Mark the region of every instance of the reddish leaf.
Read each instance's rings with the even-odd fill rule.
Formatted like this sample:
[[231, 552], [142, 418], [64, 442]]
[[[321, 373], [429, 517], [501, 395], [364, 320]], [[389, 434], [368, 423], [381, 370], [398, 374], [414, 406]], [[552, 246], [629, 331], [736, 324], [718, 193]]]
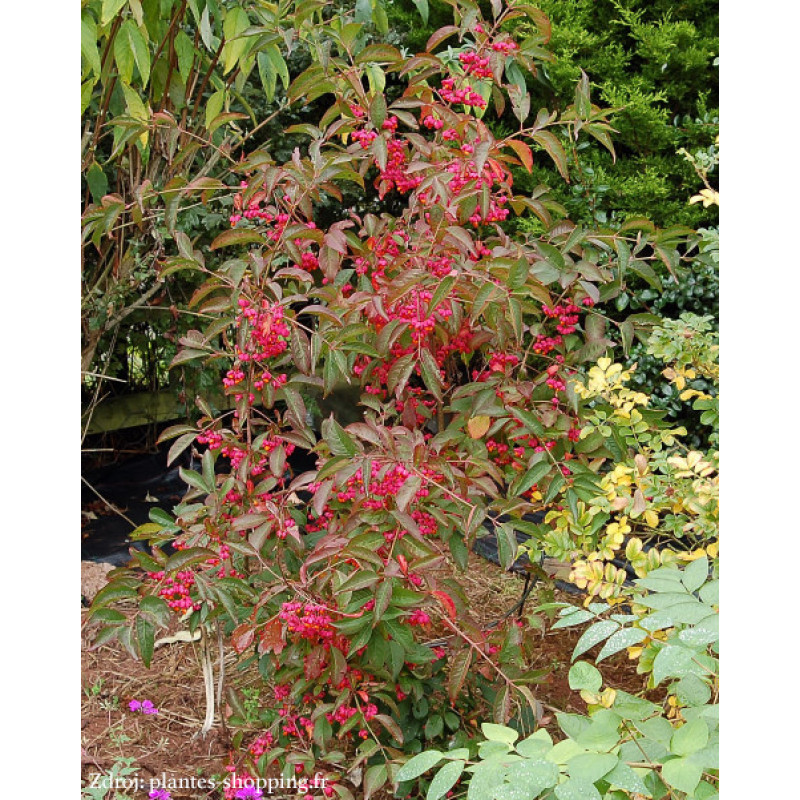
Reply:
[[319, 646], [313, 649], [304, 659], [304, 672], [306, 679], [310, 681], [315, 680], [321, 675], [326, 665], [326, 652], [323, 647]]
[[277, 655], [281, 653], [285, 646], [283, 638], [283, 627], [279, 620], [275, 619], [266, 624], [261, 630], [258, 651], [260, 655], [269, 652], [273, 652]]
[[532, 173], [533, 159], [533, 155], [530, 147], [522, 141], [516, 140], [512, 140], [506, 143], [512, 148], [529, 173]]
[[440, 603], [451, 620], [456, 620], [456, 609], [454, 601], [450, 595], [443, 591], [436, 590], [431, 593]]
[[253, 643], [255, 635], [255, 628], [249, 623], [241, 623], [233, 632], [231, 636], [233, 646], [237, 653], [241, 653], [248, 649]]

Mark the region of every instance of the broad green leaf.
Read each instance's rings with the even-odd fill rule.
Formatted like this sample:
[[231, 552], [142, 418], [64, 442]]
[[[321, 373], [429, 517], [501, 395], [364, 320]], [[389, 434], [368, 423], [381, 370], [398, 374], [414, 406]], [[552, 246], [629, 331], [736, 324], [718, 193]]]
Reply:
[[535, 464], [522, 475], [515, 479], [509, 488], [509, 496], [517, 496], [522, 494], [536, 484], [550, 472], [554, 465], [550, 461], [544, 460]]
[[516, 744], [515, 749], [522, 755], [527, 758], [533, 758], [543, 756], [552, 746], [552, 738], [545, 728], [541, 728], [534, 733]]
[[136, 618], [136, 634], [137, 648], [140, 656], [145, 666], [149, 668], [152, 660], [154, 645], [155, 626], [141, 615]]
[[611, 771], [604, 776], [604, 780], [608, 782], [613, 786], [617, 787], [631, 793], [637, 793], [644, 796], [649, 796], [649, 793], [643, 781], [629, 765], [620, 761]]
[[81, 52], [93, 73], [98, 77], [101, 75], [101, 65], [99, 53], [97, 46], [97, 36], [93, 21], [88, 21], [82, 18], [81, 23]]
[[465, 766], [465, 760], [454, 760], [444, 765], [434, 776], [431, 782], [426, 796], [426, 800], [439, 800], [446, 795], [459, 779]]
[[205, 118], [205, 127], [210, 128], [213, 120], [221, 113], [224, 103], [226, 94], [224, 90], [219, 90], [211, 95], [206, 103]]
[[399, 782], [415, 779], [427, 771], [441, 762], [443, 757], [442, 753], [437, 750], [429, 750], [418, 754], [412, 758], [401, 767], [395, 775], [395, 779]]
[[492, 723], [482, 723], [481, 729], [487, 740], [492, 741], [503, 742], [509, 744], [513, 744], [519, 737], [519, 732], [505, 726]]
[[697, 674], [689, 674], [684, 677], [673, 686], [671, 690], [683, 704], [694, 706], [702, 706], [709, 702], [711, 695], [711, 689]]
[[101, 11], [101, 25], [105, 25], [111, 21], [125, 4], [127, 0], [103, 0]]
[[138, 93], [129, 86], [122, 82], [122, 89], [129, 115], [135, 119], [145, 124], [149, 122], [150, 116], [149, 111], [142, 101]]
[[108, 193], [108, 180], [102, 168], [96, 163], [92, 163], [86, 174], [86, 181], [92, 195], [93, 200], [96, 204], [100, 204], [102, 197]]
[[429, 10], [428, 0], [412, 0], [413, 3], [418, 10], [423, 21], [423, 25], [427, 26], [428, 22]]
[[663, 779], [669, 786], [691, 795], [699, 783], [702, 776], [702, 767], [697, 763], [688, 758], [684, 757], [668, 761], [662, 765], [661, 774]]
[[616, 766], [619, 762], [618, 756], [612, 754], [594, 753], [578, 754], [568, 762], [567, 769], [571, 778], [588, 783], [594, 783], [599, 780]]
[[601, 674], [597, 668], [587, 662], [582, 661], [574, 663], [569, 672], [568, 679], [570, 688], [575, 691], [584, 690], [594, 693], [599, 691], [603, 682]]
[[708, 727], [706, 723], [703, 719], [699, 718], [686, 723], [676, 730], [672, 737], [670, 747], [673, 753], [682, 756], [687, 756], [705, 747], [708, 741], [709, 735]]
[[388, 770], [386, 764], [377, 764], [367, 769], [364, 776], [364, 800], [368, 800], [379, 789], [385, 784], [388, 778]]
[[[120, 42], [124, 42], [124, 46], [129, 52], [139, 72], [142, 82], [142, 88], [146, 87], [149, 80], [151, 64], [150, 54], [148, 44], [141, 32], [132, 19], [127, 19], [121, 25], [115, 40], [115, 58], [116, 56], [116, 47]], [[131, 81], [129, 76], [127, 82]]]
[[358, 451], [357, 445], [354, 441], [332, 416], [322, 422], [321, 430], [323, 438], [328, 444], [334, 456], [346, 456], [353, 457]]
[[607, 641], [598, 655], [596, 661], [598, 662], [626, 648], [637, 644], [646, 638], [647, 632], [638, 628], [625, 628], [614, 633]]
[[164, 628], [168, 625], [171, 618], [171, 612], [167, 604], [162, 598], [152, 595], [147, 595], [140, 601], [140, 611], [151, 616]]
[[174, 45], [178, 63], [178, 70], [185, 83], [189, 76], [195, 56], [195, 50], [192, 40], [184, 30], [179, 30], [175, 37]]
[[587, 651], [619, 629], [620, 625], [612, 620], [604, 620], [593, 625], [587, 629], [578, 641], [574, 649], [572, 657], [573, 660]]
[[513, 764], [506, 770], [506, 779], [514, 786], [518, 786], [525, 791], [524, 800], [532, 797], [536, 797], [545, 789], [553, 787], [558, 783], [560, 773], [557, 765], [541, 758], [534, 758]]
[[241, 6], [236, 5], [228, 9], [223, 24], [223, 31], [226, 42], [223, 48], [220, 59], [223, 65], [223, 74], [229, 73], [236, 65], [244, 54], [249, 44], [249, 40], [242, 35], [250, 25], [248, 14]]
[[370, 103], [369, 110], [370, 121], [372, 122], [376, 129], [380, 130], [383, 123], [386, 119], [387, 113], [386, 101], [382, 93], [377, 93]]
[[656, 685], [669, 676], [681, 678], [700, 669], [694, 662], [692, 651], [682, 647], [670, 645], [666, 645], [657, 654], [653, 663], [653, 678]]
[[571, 778], [555, 787], [555, 797], [559, 800], [602, 800], [602, 797], [594, 785], [590, 783], [576, 779]]
[[205, 561], [210, 558], [218, 558], [218, 554], [211, 550], [200, 547], [193, 547], [178, 551], [169, 557], [165, 566], [165, 572], [170, 572], [183, 570], [188, 565]]
[[690, 563], [683, 571], [682, 580], [683, 584], [689, 592], [696, 592], [708, 579], [708, 572], [709, 566], [707, 557], [704, 556]]

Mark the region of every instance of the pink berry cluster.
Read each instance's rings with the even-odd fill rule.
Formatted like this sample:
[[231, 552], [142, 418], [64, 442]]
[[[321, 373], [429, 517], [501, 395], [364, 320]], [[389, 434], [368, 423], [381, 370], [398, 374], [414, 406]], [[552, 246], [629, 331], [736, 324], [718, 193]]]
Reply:
[[237, 329], [246, 320], [249, 325], [250, 335], [243, 350], [236, 346], [236, 357], [240, 362], [263, 361], [279, 355], [287, 349], [290, 330], [284, 319], [284, 308], [263, 298], [259, 307], [243, 296], [238, 301], [240, 312], [235, 322]]
[[461, 104], [482, 109], [486, 107], [487, 103], [481, 95], [466, 82], [462, 82], [461, 88], [455, 88], [456, 84], [456, 78], [445, 78], [442, 82], [442, 86], [440, 90], [440, 95], [445, 102], [453, 104]]
[[519, 45], [515, 41], [508, 39], [500, 41], [496, 41], [491, 44], [491, 48], [493, 51], [502, 53], [507, 55], [512, 52], [519, 49]]
[[184, 612], [188, 610], [196, 610], [200, 608], [200, 604], [192, 599], [191, 590], [195, 583], [195, 574], [190, 570], [181, 570], [172, 575], [167, 576], [164, 571], [148, 572], [148, 576], [154, 580], [163, 581], [163, 585], [158, 589], [158, 596], [165, 600], [170, 608], [177, 612]]
[[493, 73], [489, 65], [491, 60], [487, 57], [481, 57], [477, 51], [467, 51], [459, 54], [458, 58], [463, 67], [466, 74], [471, 75], [477, 78], [491, 78]]
[[546, 317], [553, 319], [559, 319], [555, 329], [562, 335], [567, 335], [574, 332], [578, 322], [581, 309], [573, 303], [570, 302], [566, 303], [561, 303], [549, 308], [546, 304], [542, 304], [542, 310]]
[[285, 602], [282, 606], [278, 616], [286, 624], [288, 633], [292, 634], [316, 644], [330, 643], [336, 634], [332, 618], [322, 606], [297, 602]]

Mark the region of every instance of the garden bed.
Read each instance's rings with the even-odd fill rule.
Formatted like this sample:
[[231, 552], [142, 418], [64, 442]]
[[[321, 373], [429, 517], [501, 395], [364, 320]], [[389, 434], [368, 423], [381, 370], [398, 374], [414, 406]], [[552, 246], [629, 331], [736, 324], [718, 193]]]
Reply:
[[[205, 739], [198, 735], [205, 713], [203, 677], [196, 645], [182, 642], [157, 647], [150, 670], [115, 644], [90, 650], [85, 633], [82, 643], [82, 779], [90, 782], [96, 773], [107, 775], [121, 759], [132, 759], [138, 777], [145, 781], [167, 778], [215, 778], [220, 781], [229, 760], [230, 737], [235, 730], [223, 730], [218, 721]], [[551, 629], [545, 624], [532, 668], [550, 671], [534, 692], [547, 711], [542, 721], [552, 734], [558, 734], [554, 710], [585, 714], [587, 708], [578, 693], [569, 689], [568, 676], [572, 653], [581, 629]], [[501, 619], [519, 599], [523, 582], [474, 554], [470, 554], [468, 571], [461, 576], [470, 601], [470, 612], [482, 627]], [[624, 651], [606, 661], [610, 686], [635, 694], [644, 688], [644, 679]], [[171, 792], [173, 800], [219, 797], [219, 790], [178, 789]], [[145, 715], [129, 711], [128, 702], [134, 699], [150, 699], [160, 712], [156, 715]], [[260, 686], [260, 697], [266, 699], [268, 691], [255, 670], [238, 683], [239, 689]], [[576, 598], [556, 589], [540, 599], [576, 603]], [[547, 589], [536, 587], [525, 604], [526, 615], [537, 606], [537, 594]], [[225, 660], [228, 675], [235, 668], [236, 654], [228, 647]], [[147, 797], [148, 791], [126, 792], [135, 799]], [[467, 722], [478, 727], [479, 719]], [[258, 727], [249, 730], [255, 736]], [[226, 706], [227, 717], [232, 711]]]

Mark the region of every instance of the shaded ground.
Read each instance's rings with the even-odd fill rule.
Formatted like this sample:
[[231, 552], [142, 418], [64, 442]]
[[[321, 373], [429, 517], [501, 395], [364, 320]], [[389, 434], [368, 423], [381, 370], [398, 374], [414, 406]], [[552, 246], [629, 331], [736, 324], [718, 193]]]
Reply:
[[[132, 758], [140, 779], [173, 778], [215, 778], [220, 784], [229, 758], [229, 739], [218, 723], [204, 740], [197, 736], [205, 713], [204, 687], [196, 643], [168, 644], [156, 649], [149, 671], [117, 645], [88, 650], [85, 634], [82, 649], [82, 777], [89, 782], [95, 773], [108, 774], [121, 759]], [[538, 636], [533, 668], [551, 670], [541, 685], [534, 687], [536, 696], [548, 708], [583, 713], [587, 708], [577, 693], [570, 691], [567, 678], [572, 652], [583, 628], [549, 630], [547, 622]], [[468, 573], [460, 576], [469, 598], [471, 614], [484, 626], [504, 616], [520, 598], [523, 582], [471, 553]], [[603, 673], [612, 687], [636, 693], [643, 689], [643, 680], [624, 651], [604, 661]], [[220, 798], [220, 790], [194, 789], [172, 789], [172, 800]], [[555, 589], [552, 595], [531, 595], [526, 604], [526, 613], [543, 601], [581, 602]], [[156, 716], [130, 712], [128, 704], [131, 699], [149, 699], [161, 711]], [[148, 791], [119, 790], [116, 798], [147, 798]], [[252, 674], [242, 682], [237, 677], [237, 686], [263, 686], [257, 674]], [[232, 651], [225, 658], [228, 675], [237, 661]], [[552, 733], [557, 731], [553, 714], [543, 720]], [[356, 798], [363, 796], [360, 787], [351, 787]], [[115, 798], [111, 792], [104, 800]]]

